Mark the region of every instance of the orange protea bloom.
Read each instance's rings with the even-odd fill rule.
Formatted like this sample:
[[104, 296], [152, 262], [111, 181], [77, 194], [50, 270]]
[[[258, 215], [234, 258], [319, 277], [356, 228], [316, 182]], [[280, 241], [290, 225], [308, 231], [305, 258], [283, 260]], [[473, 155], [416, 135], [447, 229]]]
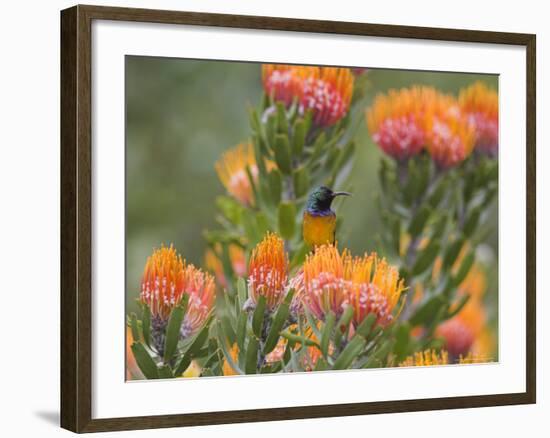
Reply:
[[[231, 365], [228, 361], [224, 359], [222, 368], [222, 372], [224, 376], [228, 376], [237, 375], [239, 374]], [[238, 360], [239, 349], [237, 344], [234, 344], [229, 352], [230, 355], [232, 360], [236, 363]]]
[[361, 257], [354, 257], [345, 249], [341, 256], [336, 246], [324, 245], [316, 248], [315, 252], [307, 257], [303, 267], [304, 275], [304, 302], [312, 313], [319, 319], [323, 319], [328, 312], [332, 311], [339, 317], [347, 306], [354, 306], [354, 325], [359, 325], [366, 316], [373, 313], [377, 316], [377, 323], [383, 326], [392, 321], [393, 317], [392, 312], [401, 294], [405, 288], [396, 268], [388, 265], [385, 259], [380, 260], [375, 253]]
[[399, 364], [400, 367], [423, 366], [445, 365], [449, 364], [449, 359], [447, 351], [443, 350], [438, 353], [434, 350], [426, 350], [422, 352], [417, 352], [412, 356], [408, 356], [404, 361]]
[[[224, 288], [228, 286], [224, 271], [222, 262], [220, 258], [222, 251], [221, 245], [216, 244], [214, 248], [208, 248], [205, 253], [204, 261], [206, 269], [214, 273], [217, 283]], [[228, 248], [229, 257], [234, 274], [238, 277], [242, 277], [246, 275], [246, 263], [244, 250], [239, 246], [235, 244], [230, 244]]]
[[262, 79], [265, 92], [270, 95], [276, 100], [282, 102], [288, 107], [296, 100], [301, 114], [311, 109], [313, 113], [313, 122], [318, 126], [330, 126], [334, 124], [347, 114], [351, 102], [354, 80], [354, 76], [349, 68], [295, 66], [279, 64], [263, 64], [262, 69]]
[[284, 248], [284, 242], [277, 234], [268, 232], [264, 238], [254, 249], [249, 261], [248, 291], [252, 301], [255, 305], [261, 295], [265, 297], [268, 310], [273, 310], [284, 299], [287, 289], [288, 267], [289, 263]]
[[426, 132], [426, 148], [432, 158], [440, 168], [446, 169], [458, 165], [467, 158], [473, 149], [475, 140], [475, 131], [473, 126], [461, 112], [455, 99], [451, 96], [438, 94], [434, 100], [428, 107], [427, 111], [424, 118], [424, 125]]
[[374, 142], [387, 154], [400, 161], [405, 160], [421, 152], [426, 142], [426, 134], [423, 119], [426, 113], [427, 106], [431, 104], [435, 98], [437, 93], [434, 88], [414, 86], [408, 89], [390, 90], [387, 95], [379, 94], [370, 108], [366, 112], [367, 124]]
[[219, 160], [215, 163], [215, 168], [219, 178], [229, 194], [239, 201], [243, 205], [248, 206], [254, 204], [254, 196], [252, 186], [246, 170], [248, 166], [253, 180], [256, 181], [258, 177], [258, 169], [252, 145], [249, 143], [242, 143], [225, 152]]
[[214, 278], [209, 274], [203, 272], [191, 264], [187, 264], [171, 245], [170, 247], [162, 247], [154, 251], [152, 255], [147, 259], [142, 278], [140, 300], [149, 306], [153, 319], [153, 333], [156, 328], [161, 329], [165, 326], [171, 311], [180, 301], [184, 294], [189, 294], [188, 307], [181, 330], [182, 336], [188, 336], [196, 331], [206, 319], [212, 308], [214, 302], [215, 292]]
[[477, 82], [472, 85], [460, 91], [458, 100], [461, 111], [467, 116], [469, 121], [474, 125], [476, 137], [475, 142], [475, 149], [492, 156], [496, 156], [498, 149], [498, 127], [499, 123], [498, 118], [499, 114], [498, 105], [498, 95], [496, 91], [487, 87], [483, 82]]

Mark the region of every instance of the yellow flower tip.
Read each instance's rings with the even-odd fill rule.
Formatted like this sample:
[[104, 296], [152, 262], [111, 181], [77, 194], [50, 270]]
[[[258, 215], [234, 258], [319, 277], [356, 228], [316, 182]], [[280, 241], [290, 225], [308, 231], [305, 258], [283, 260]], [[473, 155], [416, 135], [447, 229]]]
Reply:
[[303, 267], [304, 275], [304, 301], [309, 309], [317, 318], [324, 319], [325, 315], [331, 311], [339, 317], [347, 306], [354, 306], [354, 323], [357, 327], [368, 314], [375, 314], [377, 318], [377, 323], [383, 326], [389, 324], [394, 318], [393, 312], [401, 294], [405, 289], [403, 280], [399, 278], [398, 269], [389, 265], [385, 259], [379, 259], [376, 253], [366, 254], [362, 257], [353, 257], [346, 249], [340, 254], [336, 246], [324, 245], [316, 248], [315, 252], [307, 256]]
[[265, 92], [276, 100], [282, 102], [288, 107], [296, 100], [300, 113], [304, 114], [307, 110], [311, 110], [313, 114], [313, 121], [316, 125], [325, 127], [333, 125], [346, 115], [349, 109], [353, 92], [354, 76], [350, 68], [297, 66], [278, 64], [263, 64], [262, 69], [262, 79]]
[[[231, 365], [226, 359], [224, 359], [222, 369], [223, 375], [226, 376], [238, 375], [238, 373]], [[238, 358], [239, 350], [238, 346], [235, 342], [229, 352], [229, 353], [233, 362], [236, 363], [238, 362]]]
[[168, 319], [171, 311], [180, 301], [184, 294], [189, 294], [188, 308], [181, 331], [187, 335], [195, 332], [206, 319], [214, 304], [215, 285], [213, 277], [190, 264], [188, 265], [176, 251], [171, 244], [169, 248], [162, 245], [160, 249], [154, 250], [152, 255], [147, 259], [142, 277], [140, 299], [144, 303], [148, 305], [154, 318], [164, 321]]
[[275, 233], [268, 232], [262, 241], [255, 247], [249, 260], [248, 277], [248, 285], [249, 295], [253, 302], [257, 303], [260, 296], [264, 296], [266, 300], [267, 308], [272, 311], [284, 298], [286, 291], [289, 264], [287, 255], [284, 248], [284, 241]]
[[443, 350], [439, 352], [433, 350], [426, 350], [422, 352], [417, 352], [413, 355], [408, 357], [398, 365], [401, 367], [424, 366], [445, 365], [449, 364], [449, 357], [447, 351]]
[[499, 103], [498, 98], [498, 94], [495, 90], [488, 87], [482, 82], [479, 81], [460, 91], [458, 99], [460, 110], [467, 116], [470, 123], [474, 126], [476, 135], [475, 144], [475, 149], [492, 156], [496, 156], [498, 149], [498, 122], [499, 112], [498, 107]]
[[219, 178], [229, 194], [239, 201], [243, 205], [248, 206], [254, 204], [254, 198], [252, 186], [247, 171], [247, 166], [254, 181], [258, 179], [258, 169], [254, 153], [252, 144], [248, 143], [242, 143], [225, 152], [219, 160], [215, 163], [215, 168]]

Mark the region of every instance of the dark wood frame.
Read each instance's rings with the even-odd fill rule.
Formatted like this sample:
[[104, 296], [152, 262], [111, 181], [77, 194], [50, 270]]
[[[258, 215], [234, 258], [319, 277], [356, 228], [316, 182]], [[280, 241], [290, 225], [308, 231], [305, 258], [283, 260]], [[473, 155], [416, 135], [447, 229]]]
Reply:
[[[76, 6], [61, 12], [61, 426], [75, 432], [89, 432], [264, 421], [372, 414], [536, 403], [536, 289], [535, 278], [536, 158], [535, 153], [536, 75], [535, 71], [536, 35], [525, 34], [434, 28], [248, 16], [89, 6]], [[526, 69], [527, 135], [527, 250], [526, 392], [505, 394], [296, 407], [188, 414], [101, 419], [92, 419], [92, 337], [91, 256], [92, 241], [91, 204], [92, 187], [91, 140], [91, 20], [112, 20], [307, 32], [502, 44], [525, 46], [527, 55]]]

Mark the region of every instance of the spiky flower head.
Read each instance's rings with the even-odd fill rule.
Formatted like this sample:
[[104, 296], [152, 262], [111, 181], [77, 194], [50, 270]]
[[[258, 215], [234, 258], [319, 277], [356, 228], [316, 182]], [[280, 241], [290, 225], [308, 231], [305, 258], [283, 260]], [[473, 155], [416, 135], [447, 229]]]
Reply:
[[310, 311], [318, 318], [323, 320], [331, 310], [338, 318], [348, 306], [352, 306], [354, 310], [353, 322], [357, 327], [368, 314], [376, 314], [378, 325], [385, 326], [393, 320], [393, 311], [404, 288], [404, 283], [399, 277], [397, 269], [387, 264], [385, 259], [380, 260], [375, 253], [361, 257], [353, 257], [346, 249], [341, 255], [336, 246], [324, 245], [319, 247], [307, 257], [303, 267], [304, 275], [304, 302]]
[[408, 159], [422, 151], [426, 141], [426, 133], [423, 119], [427, 111], [427, 107], [431, 105], [437, 94], [434, 88], [428, 87], [413, 86], [399, 90], [392, 89], [386, 94], [379, 94], [375, 99], [373, 105], [366, 111], [367, 124], [373, 140], [384, 152], [399, 161]]
[[296, 100], [299, 112], [303, 114], [308, 110], [312, 111], [314, 123], [318, 126], [327, 127], [333, 125], [346, 115], [349, 109], [353, 90], [354, 78], [351, 70], [347, 68], [298, 66], [278, 64], [263, 64], [262, 69], [262, 79], [265, 92], [276, 100], [282, 102], [288, 107]]
[[404, 361], [399, 364], [400, 367], [423, 366], [445, 365], [449, 364], [449, 359], [447, 351], [443, 350], [439, 352], [433, 350], [426, 350], [422, 352], [417, 352], [412, 356], [408, 356]]
[[205, 321], [213, 306], [215, 289], [214, 278], [209, 274], [204, 272], [192, 265], [185, 262], [172, 245], [168, 247], [163, 246], [159, 249], [154, 250], [152, 255], [147, 259], [142, 277], [141, 286], [140, 300], [149, 306], [155, 324], [162, 325], [167, 321], [171, 311], [181, 300], [185, 293], [189, 296], [187, 310], [181, 330], [183, 336], [188, 336], [196, 331]]
[[478, 82], [460, 91], [458, 100], [460, 109], [466, 116], [475, 129], [475, 150], [493, 157], [497, 155], [499, 142], [498, 137], [499, 122], [498, 95], [496, 91], [488, 87], [482, 82]]
[[258, 177], [258, 169], [252, 145], [249, 143], [242, 143], [226, 151], [216, 163], [215, 168], [220, 180], [225, 187], [228, 193], [245, 206], [249, 206], [254, 204], [254, 196], [252, 186], [247, 171], [247, 167], [254, 182]]
[[273, 310], [284, 299], [287, 290], [288, 270], [289, 264], [287, 254], [285, 253], [283, 240], [275, 233], [268, 232], [262, 241], [255, 247], [249, 260], [248, 277], [248, 286], [249, 296], [254, 304], [257, 304], [260, 296], [265, 297], [268, 310]]

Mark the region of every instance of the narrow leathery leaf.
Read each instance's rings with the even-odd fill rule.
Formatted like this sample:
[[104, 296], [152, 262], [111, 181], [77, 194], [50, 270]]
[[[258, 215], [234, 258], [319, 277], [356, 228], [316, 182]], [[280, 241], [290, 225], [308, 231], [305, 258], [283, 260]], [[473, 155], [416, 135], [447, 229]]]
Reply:
[[231, 344], [233, 344], [236, 340], [236, 333], [231, 323], [231, 322], [230, 318], [228, 314], [220, 314], [219, 319], [220, 325], [226, 337]]
[[317, 138], [313, 146], [312, 154], [311, 155], [308, 162], [308, 166], [312, 166], [320, 158], [322, 154], [325, 150], [326, 140], [326, 135], [323, 131]]
[[321, 353], [322, 353], [324, 357], [327, 357], [329, 349], [330, 341], [334, 326], [336, 322], [336, 318], [334, 313], [330, 312], [326, 317], [324, 326], [321, 332], [322, 334], [320, 342]]
[[313, 332], [313, 333], [317, 339], [320, 339], [322, 335], [318, 327], [317, 326], [317, 321], [313, 316], [306, 306], [304, 306], [304, 314], [305, 312], [307, 322]]
[[137, 318], [136, 314], [132, 312], [130, 316], [130, 321], [132, 336], [134, 342], [139, 342], [141, 341], [140, 337], [140, 333], [139, 331]]
[[312, 124], [313, 115], [313, 111], [310, 109], [308, 109], [303, 117], [305, 128], [306, 136], [310, 129]]
[[366, 343], [366, 339], [360, 336], [355, 336], [346, 346], [342, 352], [338, 357], [334, 363], [333, 369], [336, 370], [348, 369], [356, 358], [362, 352], [365, 347]]
[[142, 309], [142, 334], [146, 345], [150, 347], [151, 331], [151, 312], [149, 306], [143, 302]]
[[172, 373], [172, 371], [168, 365], [164, 365], [160, 367], [159, 366], [158, 375], [159, 373], [159, 378], [164, 379], [172, 378], [174, 377]]
[[169, 362], [176, 351], [178, 342], [180, 338], [180, 331], [184, 316], [184, 310], [182, 306], [177, 306], [172, 309], [170, 314], [166, 330], [166, 334], [164, 350], [164, 362], [167, 363]]
[[467, 303], [471, 297], [471, 295], [469, 294], [464, 294], [460, 299], [457, 305], [452, 310], [447, 313], [446, 318], [447, 319], [453, 318], [455, 316], [462, 310]]
[[277, 106], [277, 125], [278, 131], [279, 133], [288, 134], [289, 129], [288, 122], [286, 114], [286, 110], [284, 104], [280, 102], [278, 102], [276, 106]]
[[344, 311], [337, 323], [334, 341], [336, 346], [339, 347], [343, 335], [348, 331], [350, 323], [353, 317], [354, 311], [353, 306], [347, 306]]
[[291, 152], [289, 143], [287, 135], [281, 134], [277, 134], [275, 140], [275, 145], [274, 150], [275, 160], [278, 167], [284, 174], [290, 174], [292, 169], [291, 160]]
[[418, 236], [423, 230], [429, 218], [431, 213], [431, 209], [426, 206], [422, 206], [415, 215], [411, 221], [408, 231], [414, 237]]
[[459, 286], [469, 273], [472, 266], [475, 260], [475, 252], [471, 252], [466, 256], [465, 256], [456, 274], [452, 277], [453, 285]]
[[464, 225], [463, 231], [464, 235], [469, 237], [470, 236], [474, 233], [478, 224], [481, 214], [481, 207], [483, 206], [479, 206], [472, 210], [472, 211], [468, 217]]
[[269, 185], [272, 199], [274, 204], [278, 204], [281, 200], [282, 188], [282, 176], [280, 171], [276, 167], [269, 172]]
[[257, 179], [253, 174], [250, 165], [247, 165], [245, 168], [246, 175], [254, 196], [255, 203], [257, 204], [261, 204], [262, 200], [260, 197], [260, 195], [259, 191], [257, 187]]
[[434, 296], [421, 305], [411, 317], [409, 323], [413, 326], [419, 325], [423, 325], [431, 320], [431, 317], [437, 313], [441, 307], [445, 303], [442, 297], [438, 296]]
[[258, 348], [259, 344], [257, 339], [255, 337], [251, 337], [249, 340], [246, 353], [246, 359], [245, 370], [246, 374], [256, 374], [257, 370], [258, 362]]
[[290, 288], [287, 292], [284, 298], [283, 303], [289, 305], [289, 307], [295, 294], [295, 290], [294, 288]]
[[186, 371], [190, 364], [192, 359], [190, 354], [185, 354], [181, 359], [178, 364], [175, 370], [174, 371], [174, 377], [179, 377]]
[[283, 331], [282, 333], [281, 331], [281, 336], [290, 341], [291, 341], [296, 344], [299, 344], [307, 346], [312, 346], [317, 347], [320, 351], [320, 345], [316, 342], [308, 338], [291, 333], [287, 331]]
[[365, 338], [368, 338], [372, 328], [374, 325], [377, 319], [376, 314], [372, 313], [370, 313], [361, 323], [356, 330], [356, 334], [357, 334]]
[[254, 311], [252, 321], [252, 326], [253, 332], [259, 339], [261, 336], [266, 308], [266, 300], [264, 296], [260, 296], [256, 305], [256, 309]]
[[413, 276], [417, 276], [425, 272], [432, 265], [439, 253], [441, 246], [436, 240], [428, 245], [425, 249], [421, 251], [414, 264], [411, 272]]
[[155, 362], [151, 357], [145, 348], [143, 344], [134, 342], [131, 347], [134, 357], [138, 366], [142, 372], [144, 376], [148, 379], [158, 379], [159, 375], [157, 366]]
[[242, 309], [248, 297], [246, 282], [243, 278], [239, 278], [237, 281], [237, 291], [241, 310]]
[[362, 368], [368, 368], [383, 367], [387, 359], [388, 354], [389, 354], [393, 347], [393, 343], [390, 339], [384, 343], [375, 351], [371, 355], [371, 356], [367, 362]]
[[400, 363], [407, 355], [410, 338], [410, 326], [406, 323], [405, 323], [397, 327], [396, 331], [395, 338], [394, 352], [397, 357], [397, 359]]
[[296, 198], [299, 198], [307, 194], [309, 187], [309, 173], [306, 167], [302, 166], [295, 170], [293, 176], [293, 180], [294, 190]]
[[244, 349], [244, 345], [245, 341], [247, 324], [247, 316], [246, 312], [242, 311], [239, 315], [237, 322], [237, 326], [236, 339], [240, 350]]
[[303, 151], [304, 146], [306, 138], [306, 122], [302, 119], [297, 119], [294, 125], [292, 147], [292, 152], [295, 157], [300, 157]]
[[267, 171], [265, 163], [262, 152], [260, 147], [260, 143], [259, 136], [255, 136], [257, 137], [253, 143], [255, 159], [257, 167], [259, 172], [260, 178], [261, 179], [265, 178]]
[[267, 217], [265, 213], [260, 211], [256, 215], [256, 224], [258, 232], [262, 235], [265, 235], [267, 231], [271, 228], [268, 221]]
[[443, 263], [443, 269], [447, 269], [453, 265], [461, 250], [465, 242], [464, 238], [459, 238], [453, 242], [447, 249], [444, 256]]
[[189, 347], [187, 353], [192, 355], [192, 357], [199, 357], [198, 352], [203, 347], [207, 340], [209, 335], [209, 325], [207, 321], [201, 330], [197, 335]]
[[280, 333], [284, 325], [288, 318], [289, 312], [289, 306], [287, 303], [283, 303], [278, 308], [270, 328], [265, 344], [263, 348], [263, 353], [266, 355], [272, 351], [276, 346], [280, 336]]
[[178, 304], [182, 309], [182, 312], [185, 314], [187, 310], [189, 299], [189, 294], [185, 293], [183, 293], [181, 298]]
[[296, 227], [296, 208], [294, 203], [288, 202], [280, 202], [278, 210], [278, 224], [279, 232], [284, 239], [291, 239], [294, 235]]
[[443, 235], [445, 231], [447, 223], [448, 218], [446, 214], [443, 214], [435, 223], [432, 228], [431, 241], [440, 239]]
[[433, 191], [429, 197], [428, 201], [432, 208], [437, 208], [448, 190], [448, 179], [442, 179]]
[[415, 199], [420, 181], [420, 175], [418, 170], [414, 159], [409, 159], [407, 167], [407, 179], [406, 184], [403, 189], [403, 193], [404, 193], [407, 204], [412, 204]]
[[323, 357], [319, 357], [316, 362], [315, 365], [314, 371], [324, 371], [329, 369], [329, 366], [325, 359]]

